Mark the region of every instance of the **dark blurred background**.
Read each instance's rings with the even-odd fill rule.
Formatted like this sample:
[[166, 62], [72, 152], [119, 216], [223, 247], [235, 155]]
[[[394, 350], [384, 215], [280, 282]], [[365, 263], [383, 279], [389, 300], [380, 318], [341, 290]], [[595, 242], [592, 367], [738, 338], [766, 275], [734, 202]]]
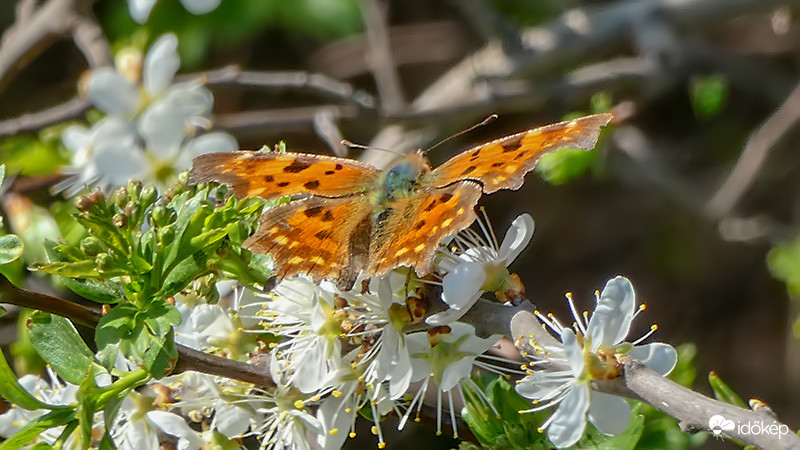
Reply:
[[[329, 154], [338, 132], [350, 141], [398, 150], [428, 146], [497, 112], [499, 120], [438, 147], [430, 156], [435, 165], [471, 145], [565, 117], [610, 109], [618, 116], [594, 153], [558, 155], [545, 161], [519, 191], [500, 191], [481, 200], [500, 238], [516, 215], [529, 211], [538, 226], [531, 244], [514, 265], [536, 306], [565, 318], [564, 292], [573, 291], [580, 308], [593, 308], [593, 292], [618, 273], [630, 278], [647, 310], [634, 324], [633, 336], [644, 334], [654, 322], [661, 327], [653, 339], [674, 344], [693, 343], [697, 345], [695, 390], [708, 394], [707, 373], [715, 370], [742, 398], [760, 397], [791, 427], [800, 423], [800, 351], [797, 320], [800, 309], [791, 292], [800, 285], [800, 245], [794, 243], [800, 221], [800, 170], [798, 66], [800, 51], [797, 1], [737, 0], [636, 1], [382, 0], [224, 0], [217, 10], [202, 16], [189, 15], [176, 0], [160, 0], [144, 26], [131, 21], [125, 2], [102, 0], [85, 4], [113, 48], [152, 40], [170, 30], [179, 36], [183, 73], [214, 71], [230, 65], [267, 75], [279, 70], [325, 74], [367, 95], [317, 90], [295, 73], [293, 81], [259, 86], [208, 79], [215, 96], [214, 125], [235, 135], [244, 149], [286, 141], [289, 149]], [[78, 79], [90, 66], [70, 37], [53, 34], [27, 61], [0, 68], [0, 155], [11, 171], [24, 168], [16, 191], [43, 203], [52, 167], [24, 165], [18, 140], [39, 138], [45, 126], [15, 127], [11, 119], [73, 100]], [[7, 30], [14, 22], [16, 2], [0, 3], [0, 26]], [[387, 151], [351, 151], [348, 156], [385, 164]], [[3, 345], [16, 338], [7, 326]], [[65, 119], [80, 119], [84, 110], [79, 110]]]

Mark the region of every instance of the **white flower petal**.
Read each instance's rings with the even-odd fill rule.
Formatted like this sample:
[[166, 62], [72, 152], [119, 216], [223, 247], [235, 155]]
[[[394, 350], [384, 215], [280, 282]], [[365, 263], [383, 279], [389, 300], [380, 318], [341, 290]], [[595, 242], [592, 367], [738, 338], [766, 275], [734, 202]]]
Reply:
[[664, 376], [670, 373], [674, 368], [677, 362], [677, 352], [672, 346], [662, 343], [653, 343], [635, 347], [627, 354], [638, 360], [654, 371]]
[[230, 438], [240, 436], [244, 434], [250, 426], [251, 420], [255, 419], [255, 415], [250, 411], [244, 408], [232, 405], [223, 405], [220, 407], [216, 408], [215, 421], [216, 429], [225, 436]]
[[159, 38], [150, 48], [145, 58], [143, 72], [143, 84], [148, 93], [153, 96], [159, 95], [165, 92], [172, 82], [176, 73], [180, 67], [180, 59], [177, 52], [178, 40], [176, 36], [171, 33], [167, 33]]
[[87, 148], [91, 145], [91, 133], [89, 129], [80, 125], [73, 125], [64, 129], [61, 135], [61, 140], [64, 146], [72, 152], [74, 153], [78, 153]]
[[584, 363], [583, 350], [580, 344], [579, 345], [574, 333], [571, 329], [565, 328], [561, 334], [561, 338], [565, 354], [571, 370], [575, 378], [580, 377], [583, 371]]
[[185, 145], [183, 150], [188, 153], [189, 157], [193, 158], [202, 154], [226, 151], [233, 151], [238, 149], [238, 144], [235, 138], [231, 135], [225, 132], [213, 132], [201, 135], [191, 140]]
[[484, 270], [483, 264], [476, 262], [464, 262], [455, 267], [453, 270], [447, 273], [442, 280], [443, 291], [442, 296], [442, 301], [452, 308], [460, 310], [472, 306], [476, 298], [475, 293], [481, 294], [481, 289], [486, 279], [486, 274]]
[[139, 94], [135, 85], [118, 73], [113, 68], [107, 67], [103, 67], [92, 71], [87, 90], [87, 94], [93, 105], [102, 111], [108, 114], [126, 115], [135, 111], [138, 105], [139, 99]]
[[207, 13], [217, 8], [221, 2], [221, 0], [180, 0], [183, 5], [190, 13], [198, 15]]
[[591, 391], [591, 402], [588, 412], [588, 418], [597, 429], [602, 433], [608, 435], [617, 435], [623, 432], [627, 427], [631, 417], [631, 410], [627, 402], [623, 398], [609, 394], [595, 391]]
[[590, 396], [590, 390], [587, 384], [576, 384], [569, 391], [559, 405], [547, 430], [547, 435], [551, 442], [559, 448], [568, 447], [575, 444], [584, 434], [586, 423], [586, 412], [589, 408]]
[[204, 444], [204, 440], [199, 436], [197, 432], [191, 429], [183, 418], [175, 414], [162, 411], [151, 411], [145, 414], [147, 419], [153, 426], [158, 428], [167, 434], [180, 438], [179, 443], [179, 448], [190, 450], [196, 450], [201, 448]]
[[129, 12], [132, 17], [137, 23], [142, 24], [146, 22], [149, 17], [151, 11], [157, 0], [128, 0]]
[[600, 296], [597, 306], [589, 321], [587, 333], [591, 340], [591, 351], [595, 352], [601, 348], [609, 348], [623, 341], [628, 333], [635, 310], [635, 296], [633, 286], [627, 278], [619, 276], [608, 281]]
[[534, 400], [541, 400], [547, 398], [554, 398], [557, 390], [561, 390], [567, 383], [574, 382], [574, 378], [556, 375], [545, 369], [538, 370], [522, 379], [515, 387], [516, 392], [522, 396]]
[[499, 258], [505, 261], [506, 268], [513, 262], [529, 243], [533, 235], [535, 227], [534, 220], [529, 214], [525, 213], [517, 217], [512, 223], [507, 231], [502, 243], [498, 254]]
[[344, 395], [337, 398], [331, 394], [322, 403], [317, 410], [317, 418], [322, 426], [322, 432], [317, 437], [317, 441], [323, 450], [338, 450], [342, 448], [348, 436], [349, 428], [356, 410], [352, 407], [349, 413], [345, 411], [347, 406], [343, 403], [350, 398]]
[[[432, 326], [436, 326], [447, 325], [457, 321], [465, 315], [469, 310], [468, 308], [460, 309], [451, 309], [453, 308], [432, 315], [425, 319], [425, 323]], [[481, 292], [475, 294], [475, 301], [481, 296]]]
[[156, 433], [146, 420], [130, 420], [125, 428], [124, 434], [122, 438], [125, 445], [117, 446], [123, 450], [159, 450], [159, 444], [158, 437]]
[[135, 178], [138, 179], [144, 175], [148, 166], [147, 161], [140, 149], [130, 143], [123, 143], [115, 144], [111, 142], [104, 142], [96, 146], [93, 158], [94, 164], [101, 175], [115, 185], [122, 185], [127, 183], [129, 179]]

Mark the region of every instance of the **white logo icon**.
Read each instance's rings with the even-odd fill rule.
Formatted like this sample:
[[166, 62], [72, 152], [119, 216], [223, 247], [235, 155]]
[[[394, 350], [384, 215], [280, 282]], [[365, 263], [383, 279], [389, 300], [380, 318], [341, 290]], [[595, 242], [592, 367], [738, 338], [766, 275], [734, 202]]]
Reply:
[[715, 415], [710, 418], [709, 423], [709, 428], [715, 436], [720, 435], [724, 431], [729, 431], [734, 429], [735, 425], [733, 421], [725, 419], [722, 415]]

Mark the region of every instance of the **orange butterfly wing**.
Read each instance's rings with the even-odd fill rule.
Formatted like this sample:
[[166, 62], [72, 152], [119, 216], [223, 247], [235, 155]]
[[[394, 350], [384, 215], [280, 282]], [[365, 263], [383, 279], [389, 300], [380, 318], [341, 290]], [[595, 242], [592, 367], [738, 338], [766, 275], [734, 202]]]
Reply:
[[324, 279], [337, 281], [340, 288], [347, 290], [351, 288], [359, 272], [365, 266], [369, 245], [372, 207], [363, 195], [337, 198], [310, 197], [267, 209], [260, 218], [258, 231], [245, 241], [243, 246], [255, 252], [271, 254], [275, 263], [275, 274], [278, 280], [295, 275], [308, 275], [317, 282]]
[[566, 147], [574, 147], [586, 150], [593, 150], [599, 136], [601, 127], [605, 126], [612, 118], [610, 113], [582, 117], [574, 120], [556, 123], [516, 134], [475, 147], [455, 156], [433, 170], [427, 182], [434, 186], [444, 186], [459, 180], [475, 180], [482, 184], [484, 193], [491, 193], [501, 189], [518, 189], [522, 186], [525, 174], [533, 169], [541, 155]]
[[250, 197], [261, 197], [268, 200], [301, 194], [335, 197], [350, 195], [366, 191], [380, 174], [379, 170], [367, 164], [352, 160], [311, 154], [246, 151], [202, 154], [193, 160], [193, 167], [189, 176], [189, 184], [213, 181], [227, 184], [239, 198]]
[[476, 218], [474, 208], [482, 193], [479, 184], [471, 181], [461, 181], [442, 188], [427, 187], [407, 197], [395, 199], [382, 221], [380, 215], [373, 225], [369, 258], [369, 265], [366, 271], [366, 276], [381, 276], [398, 266], [413, 266], [418, 276], [425, 276], [431, 271], [437, 247], [442, 239], [469, 226]]

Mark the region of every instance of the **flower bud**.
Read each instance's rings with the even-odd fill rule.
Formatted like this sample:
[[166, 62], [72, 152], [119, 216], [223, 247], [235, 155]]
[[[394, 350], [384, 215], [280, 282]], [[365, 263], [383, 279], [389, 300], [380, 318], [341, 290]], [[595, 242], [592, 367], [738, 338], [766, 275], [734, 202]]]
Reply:
[[88, 256], [95, 256], [104, 251], [105, 249], [103, 245], [100, 240], [92, 236], [90, 236], [83, 239], [80, 243], [80, 247], [81, 251]]

